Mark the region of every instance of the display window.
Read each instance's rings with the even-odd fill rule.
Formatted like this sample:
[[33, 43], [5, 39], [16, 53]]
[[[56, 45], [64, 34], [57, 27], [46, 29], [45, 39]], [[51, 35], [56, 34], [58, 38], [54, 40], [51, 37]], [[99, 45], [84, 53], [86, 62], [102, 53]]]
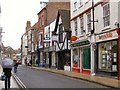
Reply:
[[73, 67], [80, 67], [80, 60], [79, 49], [77, 48], [78, 49], [74, 49], [73, 52]]
[[117, 41], [111, 41], [107, 42], [101, 43], [98, 45], [98, 51], [99, 49], [98, 53], [99, 51], [99, 58], [98, 61], [99, 59], [98, 64], [98, 68], [105, 71], [117, 71], [117, 51], [118, 53], [117, 49], [118, 45], [117, 47]]

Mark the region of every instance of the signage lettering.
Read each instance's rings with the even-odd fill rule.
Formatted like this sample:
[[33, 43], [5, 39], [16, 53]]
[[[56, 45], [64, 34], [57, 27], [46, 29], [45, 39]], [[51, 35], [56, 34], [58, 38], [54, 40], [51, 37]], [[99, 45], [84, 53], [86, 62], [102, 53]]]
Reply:
[[107, 33], [103, 35], [101, 35], [100, 34], [99, 39], [103, 39], [110, 38], [112, 37], [112, 33]]

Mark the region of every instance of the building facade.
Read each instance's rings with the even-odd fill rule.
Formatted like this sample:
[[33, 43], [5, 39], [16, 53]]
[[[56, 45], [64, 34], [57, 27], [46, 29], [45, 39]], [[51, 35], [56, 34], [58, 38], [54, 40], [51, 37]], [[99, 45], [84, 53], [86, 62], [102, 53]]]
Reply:
[[57, 69], [65, 70], [63, 69], [65, 69], [64, 66], [69, 66], [69, 67], [71, 66], [70, 57], [71, 53], [70, 52], [70, 46], [69, 48], [70, 44], [69, 46], [71, 32], [70, 29], [70, 10], [60, 9], [59, 8], [56, 19], [55, 28], [53, 32], [52, 33], [53, 36], [56, 36], [56, 40], [54, 40], [55, 48], [56, 46], [55, 50], [56, 48], [55, 52], [56, 50], [54, 57], [55, 55], [55, 60], [57, 61], [55, 61]]
[[[44, 49], [49, 48], [45, 46], [44, 39], [44, 35], [45, 27], [49, 25], [55, 20], [57, 13], [58, 9], [68, 9], [69, 11], [70, 7], [70, 2], [49, 2], [45, 4], [47, 5], [46, 6], [42, 8], [42, 10], [38, 13], [38, 17], [39, 29], [39, 33], [38, 31], [39, 35], [39, 44], [40, 56], [40, 60], [41, 66], [45, 66], [46, 64], [46, 59], [47, 61], [49, 57], [47, 59], [46, 56], [46, 50], [44, 53]], [[48, 55], [50, 56], [52, 55]]]
[[117, 2], [112, 2], [112, 0], [108, 0], [104, 1], [100, 0], [95, 1], [91, 0], [85, 0], [83, 3], [82, 0], [76, 1], [78, 0], [71, 0], [71, 23], [72, 35], [76, 36], [77, 38], [77, 40], [71, 42], [71, 64], [72, 62], [71, 68], [73, 72], [83, 73], [88, 74], [95, 75], [95, 73], [99, 73], [104, 74], [102, 73], [109, 75], [117, 75], [117, 66], [118, 68], [117, 62], [118, 58], [117, 57], [118, 51], [117, 47], [118, 41], [117, 43], [118, 36], [115, 30], [116, 26], [115, 27], [115, 22], [119, 22], [119, 18], [118, 17], [119, 13], [118, 12], [119, 4], [119, 0], [115, 1]]

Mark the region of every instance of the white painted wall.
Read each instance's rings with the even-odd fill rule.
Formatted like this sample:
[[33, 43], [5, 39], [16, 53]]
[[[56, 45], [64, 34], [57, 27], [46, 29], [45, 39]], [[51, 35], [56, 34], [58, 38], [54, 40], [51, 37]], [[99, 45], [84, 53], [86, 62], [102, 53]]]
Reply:
[[[52, 46], [52, 37], [51, 39], [52, 35], [52, 31], [54, 31], [56, 20], [54, 20], [54, 21], [50, 23], [51, 24], [45, 27], [44, 38], [45, 36], [45, 39], [47, 34], [50, 39], [50, 46]], [[49, 30], [49, 29], [50, 29], [51, 30]], [[50, 34], [49, 32], [50, 31]], [[50, 36], [49, 37], [49, 35], [50, 35]]]
[[[99, 5], [95, 7], [94, 16], [95, 14], [95, 21], [98, 20], [98, 22], [95, 22], [95, 33], [98, 34], [100, 33], [105, 32], [105, 28], [106, 30], [107, 31], [112, 30], [116, 28], [115, 23], [116, 22], [118, 22], [118, 10], [119, 12], [118, 7], [118, 3], [120, 0], [115, 0], [113, 3], [113, 0], [110, 0], [110, 25], [109, 27], [105, 27], [104, 29], [103, 24], [103, 9], [101, 4], [99, 4]], [[87, 9], [92, 6], [92, 4], [91, 0], [89, 0], [89, 1], [88, 3], [84, 3], [83, 6], [80, 7], [78, 0], [77, 3], [78, 1], [77, 8], [76, 10], [73, 9], [73, 5], [75, 0], [71, 0], [71, 5], [70, 3], [71, 7], [71, 19], [73, 19], [73, 18], [82, 13]], [[83, 14], [84, 18], [84, 30], [87, 30], [87, 18], [86, 13]], [[80, 19], [81, 18], [77, 17], [78, 25], [78, 37], [81, 36], [80, 33]], [[72, 36], [73, 35], [75, 35], [74, 26], [74, 20], [72, 20], [71, 23]], [[94, 4], [100, 1], [101, 0], [94, 0]], [[92, 15], [92, 10], [91, 12], [91, 17]]]

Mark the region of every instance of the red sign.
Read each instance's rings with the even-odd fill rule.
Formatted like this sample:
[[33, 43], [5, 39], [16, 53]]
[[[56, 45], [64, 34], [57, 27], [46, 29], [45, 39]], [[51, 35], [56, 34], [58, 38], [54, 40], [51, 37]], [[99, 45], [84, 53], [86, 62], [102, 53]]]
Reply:
[[73, 41], [77, 40], [77, 37], [76, 36], [72, 36], [71, 35], [70, 40]]
[[120, 28], [116, 28], [116, 32], [117, 32], [119, 36], [120, 34]]

